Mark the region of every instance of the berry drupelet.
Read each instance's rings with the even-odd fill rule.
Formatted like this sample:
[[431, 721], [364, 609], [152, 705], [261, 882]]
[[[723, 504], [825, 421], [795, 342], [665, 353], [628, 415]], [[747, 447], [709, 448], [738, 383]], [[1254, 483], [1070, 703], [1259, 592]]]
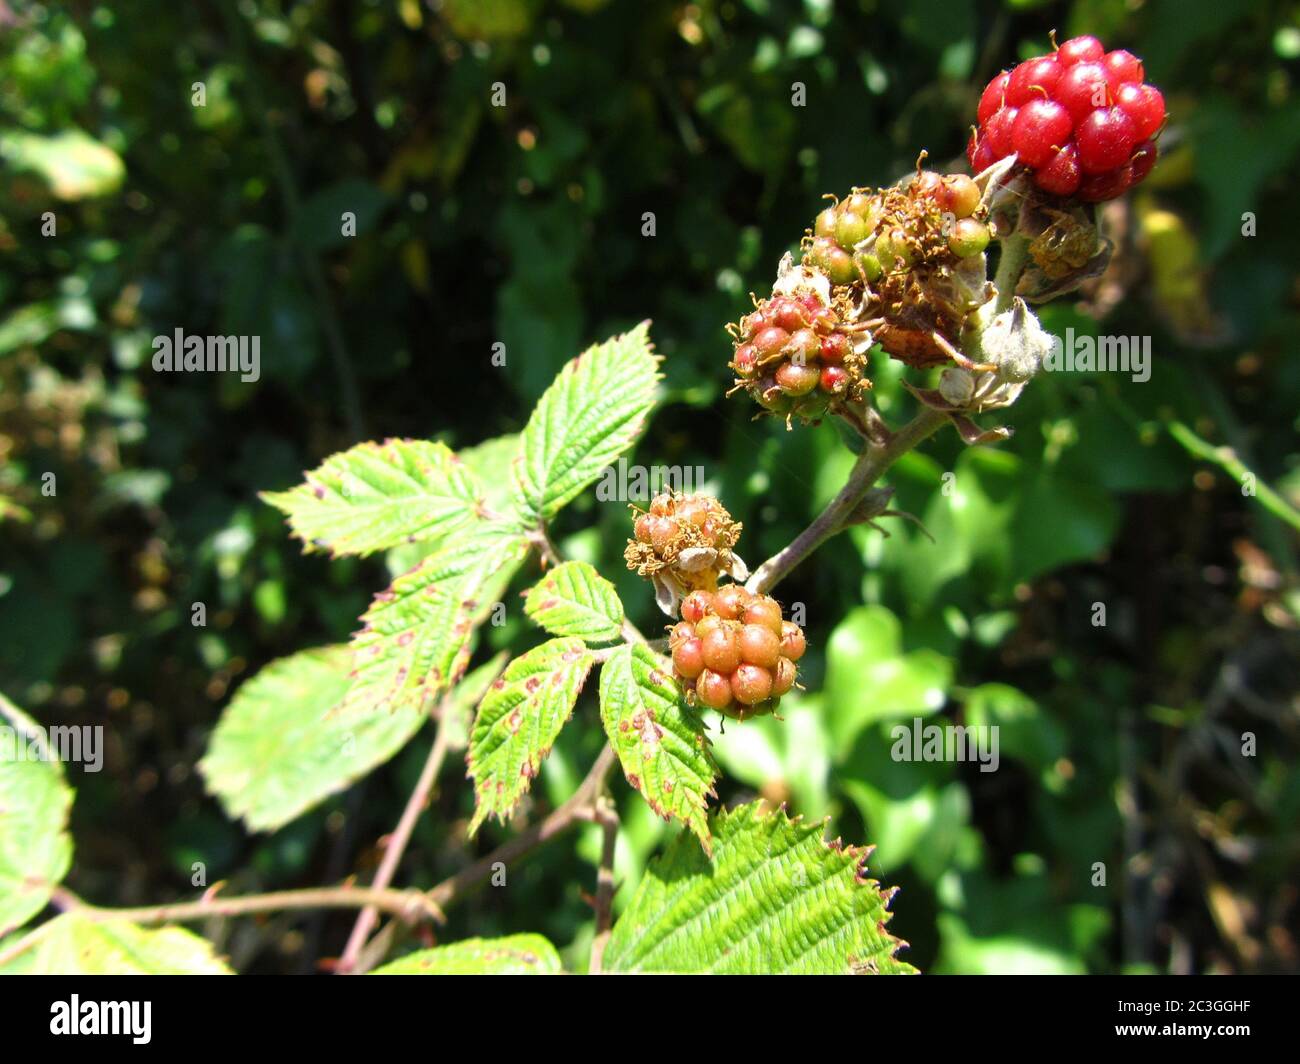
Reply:
[[1095, 37], [1085, 36], [1065, 41], [1052, 54], [1029, 59], [993, 78], [981, 96], [977, 112], [978, 126], [968, 142], [968, 159], [977, 174], [1013, 153], [1041, 190], [1056, 196], [1094, 202], [1116, 198], [1145, 178], [1157, 159], [1156, 139], [1167, 117], [1161, 91], [1146, 81], [1142, 61], [1124, 49], [1107, 52]]

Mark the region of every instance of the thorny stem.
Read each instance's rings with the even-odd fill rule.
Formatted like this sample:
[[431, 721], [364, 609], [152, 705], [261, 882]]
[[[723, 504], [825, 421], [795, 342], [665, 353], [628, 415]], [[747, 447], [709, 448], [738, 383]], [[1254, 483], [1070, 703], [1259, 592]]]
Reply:
[[431, 889], [425, 896], [440, 910], [449, 907], [466, 896], [482, 881], [489, 878], [499, 865], [506, 865], [537, 846], [557, 836], [590, 814], [594, 802], [604, 786], [606, 779], [616, 760], [614, 749], [607, 743], [574, 794], [545, 818], [482, 858]]
[[846, 527], [851, 514], [868, 491], [896, 460], [932, 434], [946, 422], [946, 414], [924, 406], [914, 419], [894, 433], [886, 444], [869, 444], [856, 461], [843, 488], [818, 516], [787, 546], [759, 566], [746, 585], [748, 591], [759, 594], [769, 591], [795, 567], [825, 541]]
[[1029, 239], [1017, 231], [1001, 241], [1001, 252], [994, 283], [997, 294], [995, 308], [999, 312], [1009, 309], [1012, 305], [1019, 280], [1027, 264], [1029, 256]]
[[1286, 499], [1267, 484], [1245, 465], [1231, 447], [1214, 445], [1202, 438], [1184, 423], [1175, 419], [1166, 421], [1166, 427], [1171, 436], [1192, 456], [1214, 464], [1243, 487], [1248, 484], [1253, 488], [1254, 496], [1263, 507], [1296, 530], [1300, 530], [1300, 513]]
[[592, 943], [589, 964], [589, 974], [601, 974], [604, 953], [612, 927], [612, 904], [615, 891], [614, 870], [619, 824], [619, 818], [613, 803], [603, 795], [596, 803], [592, 811], [592, 819], [601, 825], [603, 833], [601, 858], [598, 872], [596, 893], [594, 903], [596, 918], [595, 936]]
[[[445, 726], [445, 716], [450, 702], [444, 699], [442, 717], [439, 723], [438, 732], [418, 781], [409, 798], [397, 825], [386, 844], [383, 858], [372, 882], [372, 889], [386, 889], [391, 882], [411, 837], [414, 827], [427, 804], [434, 785], [443, 765], [449, 746], [450, 729]], [[335, 972], [345, 974], [355, 970], [362, 949], [377, 920], [378, 909], [369, 905], [358, 916]]]

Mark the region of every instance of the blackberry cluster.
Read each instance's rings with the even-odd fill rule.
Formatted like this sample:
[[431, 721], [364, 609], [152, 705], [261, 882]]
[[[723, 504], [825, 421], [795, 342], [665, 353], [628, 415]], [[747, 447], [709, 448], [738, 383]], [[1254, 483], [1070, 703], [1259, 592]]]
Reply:
[[733, 550], [742, 528], [716, 498], [707, 495], [664, 492], [652, 498], [648, 511], [638, 513], [634, 521], [634, 536], [626, 545], [624, 556], [629, 568], [654, 583], [660, 605], [669, 616], [676, 616], [678, 604], [683, 596], [696, 589], [714, 590], [723, 574], [743, 581], [748, 575], [746, 567]]
[[832, 307], [852, 328], [869, 331], [869, 342], [879, 343], [888, 355], [917, 367], [965, 361], [958, 351], [966, 316], [989, 298], [983, 253], [991, 237], [980, 186], [968, 175], [919, 170], [913, 177], [897, 186], [870, 193], [856, 188], [847, 198], [822, 211], [804, 241], [804, 264], [824, 272], [832, 284]]
[[798, 661], [806, 651], [806, 637], [798, 625], [784, 619], [780, 605], [768, 596], [751, 594], [741, 585], [729, 584], [715, 592], [700, 590], [692, 592], [682, 602], [681, 621], [672, 628], [669, 640], [675, 675], [683, 687], [688, 704], [707, 706], [732, 719], [743, 720], [774, 712], [782, 696], [796, 684]]
[[1096, 37], [1084, 36], [1065, 41], [1052, 54], [1029, 59], [995, 77], [984, 90], [977, 110], [978, 127], [968, 142], [968, 159], [977, 174], [1013, 153], [1041, 190], [1056, 196], [1094, 202], [1114, 199], [1145, 179], [1157, 160], [1156, 139], [1167, 115], [1161, 90], [1145, 82], [1143, 62], [1127, 50], [1106, 51]]
[[823, 284], [820, 292], [809, 273], [809, 284], [793, 286], [789, 295], [778, 293], [756, 305], [756, 309], [731, 328], [735, 344], [731, 366], [737, 376], [736, 387], [746, 389], [766, 411], [779, 416], [797, 416], [806, 422], [822, 418], [836, 398], [846, 395], [856, 399], [871, 385], [865, 374], [866, 356], [854, 347], [854, 332], [831, 307], [829, 286]]

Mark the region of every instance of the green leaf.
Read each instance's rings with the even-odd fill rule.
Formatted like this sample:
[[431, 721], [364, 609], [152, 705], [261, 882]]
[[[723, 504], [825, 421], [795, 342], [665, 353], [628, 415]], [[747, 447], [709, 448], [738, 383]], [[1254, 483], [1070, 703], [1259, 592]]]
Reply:
[[508, 659], [508, 652], [503, 650], [496, 654], [493, 658], [466, 674], [463, 678], [443, 701], [438, 723], [439, 729], [448, 732], [447, 741], [451, 750], [460, 751], [468, 747], [471, 730], [476, 709], [502, 671]]
[[349, 689], [352, 655], [347, 646], [330, 646], [307, 650], [273, 662], [241, 686], [221, 716], [199, 768], [211, 793], [218, 797], [229, 816], [243, 819], [251, 830], [276, 830], [390, 759], [419, 729], [426, 718], [415, 706], [379, 714], [337, 709]]
[[560, 958], [554, 946], [543, 936], [535, 934], [518, 934], [494, 939], [474, 938], [410, 954], [375, 970], [372, 975], [534, 975], [559, 974], [562, 970]]
[[513, 433], [488, 439], [474, 446], [458, 449], [457, 453], [463, 464], [477, 479], [482, 488], [483, 498], [487, 506], [495, 512], [504, 514], [513, 511], [514, 501], [511, 483], [513, 462], [520, 450], [520, 434]]
[[328, 550], [335, 555], [353, 554], [364, 555], [411, 542], [443, 539], [469, 521], [480, 507], [483, 492], [477, 480], [446, 445], [427, 441], [392, 439], [379, 443], [364, 443], [334, 455], [306, 476], [305, 483], [285, 492], [263, 492], [260, 498], [287, 514], [293, 534], [304, 541], [306, 551]]
[[613, 584], [601, 577], [590, 563], [569, 560], [552, 570], [529, 591], [524, 611], [537, 624], [553, 635], [578, 637], [589, 642], [608, 642], [619, 638], [624, 617], [623, 607]]
[[902, 653], [902, 628], [897, 618], [883, 606], [865, 606], [852, 610], [833, 631], [827, 650], [827, 696], [830, 730], [834, 748], [846, 752], [864, 726], [880, 719], [929, 715], [942, 707], [952, 680], [952, 661], [927, 647]]
[[754, 974], [912, 973], [916, 970], [893, 956], [904, 943], [886, 931], [892, 894], [864, 875], [868, 850], [823, 842], [823, 823], [792, 822], [781, 809], [765, 816], [752, 804], [714, 815], [715, 851], [712, 862], [682, 835], [651, 866], [611, 936], [604, 956], [605, 969], [612, 972]]
[[0, 719], [8, 723], [0, 737], [0, 934], [29, 920], [47, 905], [52, 892], [67, 872], [72, 858], [72, 842], [66, 827], [74, 793], [66, 784], [59, 761], [41, 759], [42, 732], [34, 722], [0, 694]]
[[354, 653], [353, 683], [344, 702], [345, 708], [387, 709], [420, 708], [426, 700], [435, 698], [461, 677], [469, 660], [471, 635], [499, 599], [529, 547], [519, 530], [505, 523], [475, 523], [375, 597], [350, 645]]
[[474, 780], [477, 807], [469, 827], [471, 836], [490, 813], [502, 821], [508, 819], [519, 799], [525, 794], [570, 714], [595, 658], [579, 638], [550, 640], [512, 661], [483, 698], [471, 735], [467, 774]]
[[49, 136], [19, 131], [10, 131], [0, 134], [0, 158], [4, 159], [9, 170], [35, 172], [46, 183], [55, 197], [69, 202], [111, 194], [119, 188], [125, 175], [125, 166], [117, 152], [80, 130], [70, 129]]
[[21, 956], [15, 959], [25, 974], [116, 975], [154, 974], [177, 974], [230, 975], [232, 971], [216, 954], [208, 941], [180, 927], [144, 928], [127, 920], [95, 921], [73, 912], [60, 915], [42, 928], [39, 942], [32, 947], [30, 961]]
[[717, 771], [701, 721], [695, 711], [685, 705], [663, 662], [645, 645], [619, 646], [601, 668], [600, 699], [602, 723], [630, 784], [641, 793], [654, 811], [664, 819], [677, 818], [698, 836], [706, 852], [711, 846], [707, 815], [707, 798], [715, 795], [713, 784]]
[[515, 466], [515, 493], [523, 513], [546, 521], [595, 480], [606, 466], [631, 445], [640, 432], [655, 401], [659, 358], [653, 354], [646, 321], [629, 332], [590, 348], [568, 363], [543, 395], [523, 431], [520, 457]]

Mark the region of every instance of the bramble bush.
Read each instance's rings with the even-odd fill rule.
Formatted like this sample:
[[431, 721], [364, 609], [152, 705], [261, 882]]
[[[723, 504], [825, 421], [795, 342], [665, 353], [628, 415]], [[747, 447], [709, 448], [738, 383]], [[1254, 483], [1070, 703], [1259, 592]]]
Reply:
[[[366, 875], [324, 877], [322, 886], [243, 892], [212, 883], [197, 900], [113, 908], [89, 904], [61, 884], [71, 868], [73, 794], [56, 759], [40, 758], [43, 728], [6, 698], [0, 708], [34, 757], [0, 759], [0, 937], [0, 971], [232, 971], [209, 941], [176, 925], [218, 917], [338, 909], [357, 914], [333, 971], [385, 974], [609, 972], [914, 973], [892, 922], [896, 871], [939, 899], [946, 968], [1073, 967], [1069, 955], [1095, 953], [1107, 927], [1103, 909], [1075, 902], [1053, 927], [1041, 861], [1012, 848], [1010, 902], [1044, 952], [1006, 944], [980, 911], [1001, 886], [981, 871], [968, 790], [948, 757], [899, 756], [886, 739], [959, 699], [963, 725], [1001, 735], [1002, 751], [1061, 805], [1043, 816], [1045, 834], [1109, 838], [1115, 820], [1070, 785], [1077, 772], [1115, 773], [1109, 746], [1073, 763], [1060, 725], [1022, 691], [972, 672], [973, 686], [956, 682], [958, 646], [997, 647], [1018, 624], [1003, 585], [1020, 587], [1109, 544], [1119, 520], [1108, 497], [1056, 459], [1072, 448], [1107, 450], [1129, 411], [1121, 398], [1056, 430], [1061, 342], [1044, 324], [1085, 326], [1060, 299], [1109, 276], [1118, 243], [1103, 212], [1152, 176], [1166, 124], [1165, 101], [1136, 55], [1079, 34], [994, 76], [972, 109], [967, 174], [928, 169], [926, 153], [893, 185], [839, 189], [786, 248], [771, 284], [736, 321], [716, 320], [718, 357], [704, 369], [656, 352], [649, 320], [586, 348], [545, 382], [532, 359], [521, 392], [537, 399], [520, 429], [454, 449], [441, 439], [392, 437], [339, 449], [282, 490], [244, 465], [307, 554], [325, 554], [349, 593], [383, 560], [389, 580], [374, 589], [350, 637], [286, 650], [237, 685], [196, 764], [206, 790], [250, 832], [280, 833], [352, 792], [433, 723], [425, 761], [406, 764], [403, 812]], [[590, 497], [637, 445], [670, 394], [679, 406], [699, 376], [779, 430], [763, 437], [764, 469], [747, 468], [744, 437], [727, 442], [718, 482], [673, 485], [595, 511]], [[433, 935], [476, 890], [525, 875], [526, 860], [572, 827], [594, 868], [591, 923], [572, 944], [512, 923], [498, 934]], [[452, 789], [443, 769], [463, 755], [469, 813], [452, 866], [431, 886], [398, 885], [429, 803]], [[787, 582], [814, 555], [845, 571], [844, 556], [869, 562], [840, 617], [818, 619], [824, 654]], [[1166, 475], [1176, 444], [1252, 485], [1255, 475], [1169, 413], [1161, 446], [1129, 468], [1118, 454], [1106, 486]], [[806, 526], [748, 543], [750, 476], [771, 500], [798, 491], [818, 502]], [[830, 767], [887, 864], [879, 866], [871, 848], [827, 840], [826, 811]], [[70, 326], [66, 304], [0, 326], [29, 345]], [[1001, 450], [1037, 387], [1042, 454]], [[1058, 874], [1087, 878], [1108, 846], [1072, 851]], [[1286, 494], [1261, 484], [1262, 504], [1279, 522], [1300, 527]], [[670, 411], [675, 433], [714, 433], [706, 410]], [[950, 433], [964, 448], [947, 473], [925, 448]], [[879, 602], [880, 577], [897, 582], [913, 616]], [[1071, 690], [1088, 727], [1107, 727], [1094, 697]], [[726, 806], [717, 797], [729, 775], [758, 791]], [[312, 206], [327, 217], [366, 198], [355, 190]], [[756, 104], [735, 95], [714, 104], [739, 124]], [[540, 297], [518, 276], [501, 315]], [[560, 314], [538, 343], [566, 342], [573, 332]], [[479, 424], [501, 425], [488, 396], [473, 399]], [[432, 406], [455, 403], [456, 378], [447, 373]], [[263, 621], [290, 609], [263, 590]], [[471, 6], [448, 4], [447, 20], [474, 21]], [[418, 276], [421, 252], [391, 246]], [[525, 9], [484, 4], [482, 18]], [[445, 154], [406, 166], [453, 166]], [[113, 167], [88, 147], [84, 166]], [[459, 30], [514, 36], [514, 26]], [[641, 804], [622, 801], [619, 774]], [[517, 332], [502, 351], [529, 345]]]

